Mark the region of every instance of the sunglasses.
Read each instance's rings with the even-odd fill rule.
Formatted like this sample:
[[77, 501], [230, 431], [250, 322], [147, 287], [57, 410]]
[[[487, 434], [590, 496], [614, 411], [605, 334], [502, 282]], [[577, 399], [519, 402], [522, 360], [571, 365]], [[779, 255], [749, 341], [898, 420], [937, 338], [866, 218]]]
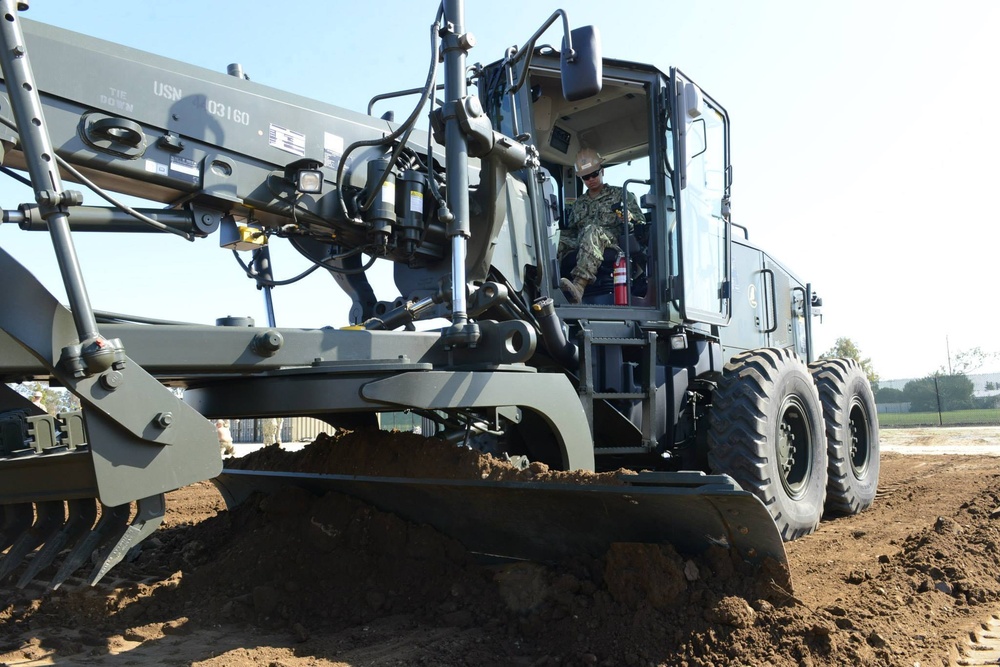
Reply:
[[591, 180], [599, 176], [603, 170], [599, 170], [589, 174], [581, 176], [581, 180], [587, 181]]

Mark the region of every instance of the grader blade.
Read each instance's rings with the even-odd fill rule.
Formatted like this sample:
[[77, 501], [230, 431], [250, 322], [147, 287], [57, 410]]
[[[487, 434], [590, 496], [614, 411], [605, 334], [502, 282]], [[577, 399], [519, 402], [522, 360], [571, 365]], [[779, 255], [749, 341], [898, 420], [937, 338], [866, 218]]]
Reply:
[[[358, 498], [414, 522], [427, 524], [460, 542], [472, 552], [508, 558], [552, 562], [584, 553], [601, 557], [614, 542], [670, 543], [682, 554], [697, 554], [714, 545], [735, 549], [740, 557], [756, 566], [772, 560], [775, 572], [787, 572], [787, 559], [782, 541], [767, 510], [755, 496], [741, 489], [729, 476], [698, 473], [645, 473], [621, 476], [624, 485], [586, 485], [550, 482], [502, 482], [399, 478], [237, 470], [227, 470], [213, 481], [233, 508], [256, 491], [271, 492], [288, 485], [306, 488], [316, 494], [334, 491]], [[787, 573], [784, 580], [775, 583], [788, 586]]]

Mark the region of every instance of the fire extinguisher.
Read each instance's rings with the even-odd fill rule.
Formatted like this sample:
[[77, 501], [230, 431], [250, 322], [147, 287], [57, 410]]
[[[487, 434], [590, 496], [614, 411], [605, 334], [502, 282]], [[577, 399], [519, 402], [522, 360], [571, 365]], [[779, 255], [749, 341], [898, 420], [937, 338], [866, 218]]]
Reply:
[[613, 269], [614, 304], [620, 306], [628, 305], [627, 282], [627, 272], [626, 259], [624, 253], [620, 252], [614, 264]]

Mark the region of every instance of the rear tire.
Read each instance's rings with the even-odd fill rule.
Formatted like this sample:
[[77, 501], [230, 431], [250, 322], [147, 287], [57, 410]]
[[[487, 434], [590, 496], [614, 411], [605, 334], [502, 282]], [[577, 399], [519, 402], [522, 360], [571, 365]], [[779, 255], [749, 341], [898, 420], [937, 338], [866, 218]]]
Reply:
[[869, 507], [875, 499], [880, 469], [879, 450], [879, 431], [876, 406], [873, 393], [866, 375], [858, 362], [853, 359], [832, 359], [814, 362], [810, 368], [818, 389], [825, 419], [828, 448], [828, 478], [826, 512], [832, 515], [854, 515]]
[[813, 532], [822, 518], [827, 484], [827, 448], [824, 422], [817, 389], [805, 363], [788, 351], [780, 349], [759, 349], [739, 354], [727, 364], [714, 396], [709, 418], [708, 459], [712, 472], [729, 474], [743, 489], [755, 494], [768, 509], [783, 539], [789, 541]]

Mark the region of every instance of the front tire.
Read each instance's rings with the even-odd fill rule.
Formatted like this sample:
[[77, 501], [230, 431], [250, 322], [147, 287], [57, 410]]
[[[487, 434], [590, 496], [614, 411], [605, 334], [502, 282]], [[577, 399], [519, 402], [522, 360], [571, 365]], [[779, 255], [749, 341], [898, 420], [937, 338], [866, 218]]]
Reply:
[[819, 395], [808, 368], [797, 356], [785, 350], [768, 348], [743, 352], [728, 362], [714, 395], [709, 421], [708, 442], [708, 460], [712, 472], [729, 474], [746, 490], [755, 494], [769, 510], [783, 539], [789, 541], [813, 532], [822, 518], [827, 486], [827, 445]]
[[826, 510], [830, 515], [852, 515], [861, 512], [872, 504], [876, 496], [880, 469], [879, 450], [879, 431], [876, 406], [873, 393], [866, 375], [858, 362], [853, 359], [831, 359], [814, 362], [810, 368], [818, 389], [824, 413], [828, 446], [828, 480]]

